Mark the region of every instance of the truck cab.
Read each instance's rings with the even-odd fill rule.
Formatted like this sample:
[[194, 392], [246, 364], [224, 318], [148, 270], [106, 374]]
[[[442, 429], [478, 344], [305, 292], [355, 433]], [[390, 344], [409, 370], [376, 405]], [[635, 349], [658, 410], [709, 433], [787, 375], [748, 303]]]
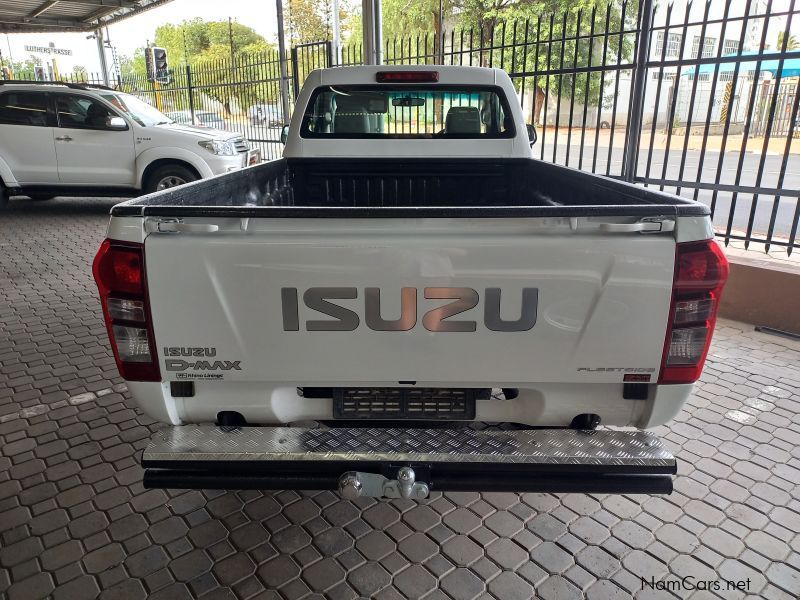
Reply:
[[[438, 66], [434, 69], [417, 65], [395, 69], [379, 66], [350, 67], [316, 70], [309, 75], [297, 99], [297, 106], [305, 107], [304, 113], [296, 111], [287, 132], [284, 158], [363, 156], [399, 159], [404, 157], [499, 158], [531, 158], [531, 146], [535, 138], [531, 128], [526, 124], [511, 80], [502, 70], [473, 67]], [[384, 73], [379, 82], [377, 73]]]

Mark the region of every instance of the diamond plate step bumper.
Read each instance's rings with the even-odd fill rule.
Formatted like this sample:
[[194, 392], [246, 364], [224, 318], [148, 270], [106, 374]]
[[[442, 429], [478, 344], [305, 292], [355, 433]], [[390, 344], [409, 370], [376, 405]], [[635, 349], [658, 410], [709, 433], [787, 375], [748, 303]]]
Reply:
[[658, 438], [644, 431], [581, 431], [566, 429], [504, 430], [383, 428], [337, 428], [180, 426], [156, 432], [143, 454], [142, 463], [145, 468], [145, 487], [208, 489], [337, 489], [339, 478], [346, 472], [359, 471], [394, 478], [401, 467], [410, 466], [431, 491], [525, 491], [615, 493], [670, 493], [677, 461]]

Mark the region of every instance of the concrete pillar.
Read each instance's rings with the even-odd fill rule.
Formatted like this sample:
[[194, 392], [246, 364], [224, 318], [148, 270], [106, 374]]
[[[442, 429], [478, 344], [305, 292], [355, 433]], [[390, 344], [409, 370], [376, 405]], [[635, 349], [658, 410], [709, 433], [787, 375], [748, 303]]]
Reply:
[[287, 55], [285, 45], [285, 37], [282, 0], [276, 0], [277, 20], [277, 29], [279, 57], [279, 65], [280, 79], [279, 84], [280, 98], [283, 116], [283, 121], [284, 125], [289, 124], [289, 87], [287, 61]]
[[375, 59], [374, 64], [378, 65], [383, 64], [383, 44], [382, 21], [382, 0], [373, 0], [373, 19], [374, 29], [373, 33], [374, 39], [374, 47]]
[[339, 0], [333, 0], [332, 5], [333, 14], [332, 19], [333, 54], [333, 64], [337, 66], [341, 64], [341, 47], [340, 32], [339, 9]]
[[362, 0], [362, 20], [363, 42], [363, 64], [370, 65], [376, 64], [375, 59], [375, 37], [374, 33], [375, 29], [374, 18], [374, 0]]
[[97, 43], [98, 53], [104, 86], [110, 86], [107, 62], [106, 60], [104, 38], [102, 28], [98, 28], [95, 32], [95, 38]]
[[382, 9], [381, 0], [362, 0], [363, 45], [364, 65], [378, 65], [383, 63]]

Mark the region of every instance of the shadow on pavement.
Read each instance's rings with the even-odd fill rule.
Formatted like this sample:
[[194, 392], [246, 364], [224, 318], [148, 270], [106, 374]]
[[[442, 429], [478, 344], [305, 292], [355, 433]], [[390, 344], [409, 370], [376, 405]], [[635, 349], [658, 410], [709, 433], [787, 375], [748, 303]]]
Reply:
[[36, 214], [45, 214], [49, 216], [89, 214], [93, 215], [108, 214], [113, 206], [129, 198], [111, 198], [101, 197], [97, 198], [73, 197], [55, 198], [47, 200], [33, 200], [23, 196], [10, 197], [8, 205], [0, 210], [0, 218], [5, 214], [21, 215]]

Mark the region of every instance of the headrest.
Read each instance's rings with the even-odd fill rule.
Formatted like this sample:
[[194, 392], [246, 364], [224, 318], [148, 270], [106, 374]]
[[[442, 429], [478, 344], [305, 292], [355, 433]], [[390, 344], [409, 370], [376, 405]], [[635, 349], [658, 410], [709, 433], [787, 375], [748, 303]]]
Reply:
[[458, 107], [451, 107], [448, 111], [446, 118], [445, 131], [449, 134], [479, 134], [481, 131], [481, 121], [478, 107], [464, 106]]

